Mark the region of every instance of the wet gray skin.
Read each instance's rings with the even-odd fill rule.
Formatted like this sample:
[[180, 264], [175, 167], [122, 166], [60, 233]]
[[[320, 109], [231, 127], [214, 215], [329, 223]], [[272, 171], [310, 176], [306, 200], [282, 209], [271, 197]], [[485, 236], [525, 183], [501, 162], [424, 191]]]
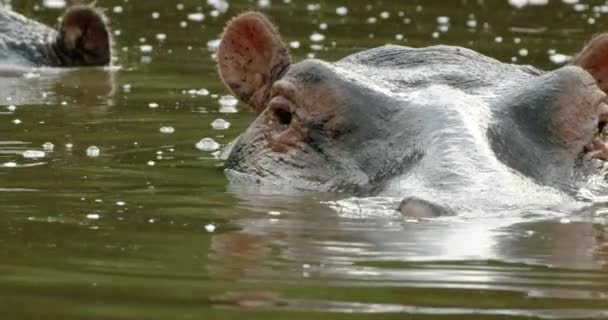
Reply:
[[506, 64], [464, 48], [445, 46], [437, 46], [418, 49], [398, 46], [386, 46], [354, 54], [334, 63], [311, 59], [291, 64], [287, 51], [274, 26], [259, 13], [246, 13], [232, 20], [224, 33], [218, 55], [220, 73], [227, 86], [258, 113], [257, 118], [235, 144], [226, 162], [227, 172], [233, 184], [281, 192], [304, 190], [325, 191], [353, 191], [360, 196], [398, 197], [404, 201], [398, 206], [404, 215], [423, 216], [449, 213], [462, 209], [507, 209], [514, 201], [526, 206], [550, 207], [562, 204], [582, 188], [601, 188], [595, 181], [600, 174], [598, 167], [608, 156], [607, 148], [598, 133], [607, 118], [604, 92], [598, 85], [604, 78], [608, 52], [606, 36], [597, 37], [581, 52], [572, 65], [548, 72], [525, 66]]
[[57, 30], [32, 20], [12, 11], [0, 7], [0, 62], [5, 70], [14, 67], [41, 67], [45, 66], [58, 67], [87, 66], [100, 66], [109, 64], [111, 59], [111, 39], [107, 19], [99, 10], [90, 6], [77, 5], [70, 8], [66, 11]]

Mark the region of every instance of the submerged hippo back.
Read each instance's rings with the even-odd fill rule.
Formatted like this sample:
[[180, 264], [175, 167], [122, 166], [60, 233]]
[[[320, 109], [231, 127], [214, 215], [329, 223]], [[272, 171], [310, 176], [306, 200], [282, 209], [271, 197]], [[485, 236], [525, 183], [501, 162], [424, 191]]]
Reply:
[[58, 31], [41, 23], [29, 19], [19, 14], [0, 7], [0, 65], [11, 67], [41, 67], [45, 66], [58, 67], [89, 66], [100, 66], [109, 64], [111, 59], [111, 37], [107, 19], [103, 13], [95, 7], [84, 5], [76, 5], [67, 9], [61, 20]]
[[5, 65], [35, 66], [49, 64], [51, 62], [47, 53], [49, 43], [51, 43], [58, 33], [55, 30], [35, 21], [30, 20], [19, 14], [6, 9], [0, 8], [0, 59]]

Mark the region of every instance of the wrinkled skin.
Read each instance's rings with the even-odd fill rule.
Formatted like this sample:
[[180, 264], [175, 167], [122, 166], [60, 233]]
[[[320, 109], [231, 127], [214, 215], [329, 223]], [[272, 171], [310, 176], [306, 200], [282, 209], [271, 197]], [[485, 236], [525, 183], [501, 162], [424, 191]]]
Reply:
[[70, 7], [65, 13], [57, 30], [37, 22], [30, 20], [19, 14], [0, 7], [0, 64], [9, 67], [47, 67], [101, 66], [110, 64], [111, 56], [111, 39], [110, 32], [106, 17], [98, 10], [90, 6], [79, 5]]
[[218, 68], [222, 78], [229, 89], [256, 112], [257, 118], [235, 143], [226, 161], [227, 172], [233, 183], [290, 192], [299, 190], [336, 191], [348, 190], [364, 196], [389, 196], [404, 199], [396, 206], [404, 215], [418, 217], [452, 213], [460, 208], [491, 210], [510, 207], [513, 203], [548, 207], [559, 204], [563, 195], [574, 196], [582, 188], [597, 180], [599, 163], [608, 158], [608, 150], [600, 135], [608, 116], [608, 106], [604, 103], [608, 71], [608, 34], [594, 38], [569, 65], [547, 73], [530, 67], [502, 63], [465, 48], [446, 46], [437, 46], [417, 49], [398, 46], [386, 46], [354, 54], [334, 63], [311, 59], [292, 64], [285, 46], [276, 29], [263, 15], [249, 12], [238, 16], [229, 23], [223, 35], [218, 54]]

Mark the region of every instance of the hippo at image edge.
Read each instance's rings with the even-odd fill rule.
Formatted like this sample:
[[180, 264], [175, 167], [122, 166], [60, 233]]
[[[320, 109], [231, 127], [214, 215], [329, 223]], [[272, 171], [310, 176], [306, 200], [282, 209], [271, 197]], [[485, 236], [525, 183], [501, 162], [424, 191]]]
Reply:
[[257, 190], [269, 189], [276, 193], [292, 193], [304, 190], [342, 192], [347, 191], [357, 196], [396, 198], [394, 206], [407, 216], [425, 217], [467, 210], [500, 211], [514, 208], [543, 210], [562, 207], [564, 203], [577, 203], [582, 190], [599, 192], [607, 190], [602, 166], [608, 155], [602, 132], [608, 117], [605, 95], [608, 85], [608, 34], [597, 36], [577, 55], [570, 65], [548, 72], [531, 67], [503, 63], [463, 47], [441, 46], [418, 48], [389, 45], [354, 54], [334, 63], [311, 59], [292, 64], [287, 49], [273, 25], [261, 13], [247, 12], [233, 19], [226, 27], [218, 51], [218, 66], [221, 77], [229, 89], [256, 112], [257, 118], [235, 142], [225, 162], [226, 172], [231, 183]]
[[57, 30], [6, 9], [0, 8], [0, 63], [4, 68], [25, 67], [58, 67], [99, 66], [108, 65], [111, 60], [111, 37], [107, 19], [101, 11], [91, 6], [81, 5], [76, 5], [67, 9]]

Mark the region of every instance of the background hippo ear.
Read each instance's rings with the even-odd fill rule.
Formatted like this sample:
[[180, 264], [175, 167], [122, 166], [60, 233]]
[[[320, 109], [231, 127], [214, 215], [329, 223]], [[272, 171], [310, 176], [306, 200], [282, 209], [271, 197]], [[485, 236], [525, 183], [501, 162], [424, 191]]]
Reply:
[[231, 21], [224, 31], [218, 51], [218, 64], [219, 72], [224, 82], [241, 100], [254, 108], [257, 114], [261, 113], [264, 109], [269, 96], [272, 84], [282, 76], [290, 64], [290, 59], [287, 48], [275, 28], [262, 13], [249, 12], [240, 15]]
[[70, 65], [105, 65], [109, 64], [111, 57], [111, 38], [107, 20], [103, 13], [94, 7], [83, 5], [77, 5], [69, 8], [64, 15], [59, 29], [58, 44], [66, 58], [65, 64]]
[[599, 86], [603, 91], [608, 93], [608, 34], [602, 34], [597, 36], [574, 58], [573, 63], [587, 70], [596, 80]]

